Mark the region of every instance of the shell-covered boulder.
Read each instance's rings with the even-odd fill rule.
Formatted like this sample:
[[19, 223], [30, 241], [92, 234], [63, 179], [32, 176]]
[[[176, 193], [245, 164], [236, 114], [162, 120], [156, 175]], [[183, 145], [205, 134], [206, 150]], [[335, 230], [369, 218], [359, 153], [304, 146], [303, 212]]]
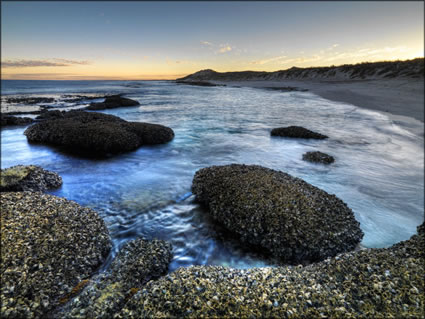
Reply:
[[69, 294], [78, 283], [92, 275], [104, 261], [111, 248], [109, 233], [103, 221], [95, 211], [81, 206], [74, 202], [54, 196], [40, 193], [26, 192], [1, 193], [1, 298], [2, 302], [0, 314], [0, 318], [45, 318], [50, 311], [60, 304], [60, 300]]
[[196, 266], [182, 268], [156, 281], [152, 281], [127, 302], [117, 318], [297, 318], [422, 318], [424, 306], [424, 225], [417, 236], [386, 249], [369, 249], [341, 254], [310, 266], [240, 269], [212, 266]]
[[171, 141], [174, 137], [174, 133], [171, 128], [156, 124], [133, 122], [128, 122], [118, 117], [101, 113], [80, 111], [72, 111], [61, 114], [62, 118], [47, 120], [37, 123], [26, 129], [24, 133], [27, 137], [28, 141], [43, 143], [65, 147], [69, 151], [79, 153], [84, 152], [99, 155], [111, 154], [125, 152], [134, 150], [143, 145], [161, 144]]
[[139, 102], [128, 98], [124, 98], [119, 95], [112, 95], [114, 96], [109, 96], [105, 98], [104, 102], [96, 103], [92, 103], [85, 109], [90, 110], [99, 110], [115, 108], [121, 107], [136, 106], [141, 104]]
[[334, 157], [325, 153], [317, 151], [313, 151], [315, 152], [308, 152], [304, 154], [303, 154], [302, 158], [305, 162], [306, 161], [317, 163], [321, 163], [326, 165], [329, 164], [333, 163], [335, 161]]
[[82, 292], [82, 293], [68, 303], [57, 317], [62, 318], [110, 318], [122, 308], [127, 300], [133, 296], [142, 286], [150, 280], [156, 279], [163, 275], [167, 272], [169, 264], [172, 258], [171, 249], [171, 245], [161, 240], [154, 240], [150, 241], [143, 239], [136, 239], [125, 244], [113, 261], [108, 271], [93, 278], [89, 283], [85, 283], [86, 288]]
[[335, 196], [317, 188], [298, 178], [293, 177], [288, 174], [259, 166], [233, 164], [225, 166], [213, 166], [197, 171], [193, 180], [192, 191], [196, 196], [196, 200], [206, 206], [214, 220], [223, 225], [243, 242], [260, 247], [286, 263], [302, 263], [321, 260], [325, 258], [336, 254], [354, 249], [363, 237], [363, 233], [354, 217], [352, 210], [342, 201]]
[[48, 189], [57, 188], [62, 185], [62, 178], [57, 173], [45, 170], [39, 166], [31, 165], [26, 166], [22, 165], [18, 165], [9, 168], [0, 170], [0, 192], [21, 191], [44, 191]]
[[328, 138], [328, 136], [315, 132], [299, 126], [290, 126], [288, 127], [284, 127], [276, 128], [272, 129], [271, 134], [271, 136], [275, 136], [286, 137], [294, 138], [315, 139], [324, 139]]

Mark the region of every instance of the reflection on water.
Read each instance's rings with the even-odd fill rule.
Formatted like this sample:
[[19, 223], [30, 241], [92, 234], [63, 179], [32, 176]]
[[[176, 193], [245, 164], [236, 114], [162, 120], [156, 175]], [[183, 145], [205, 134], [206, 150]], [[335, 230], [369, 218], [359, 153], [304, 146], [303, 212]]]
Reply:
[[[287, 172], [340, 197], [352, 208], [365, 234], [362, 244], [367, 247], [385, 247], [411, 236], [423, 219], [424, 192], [424, 171], [423, 136], [417, 136], [394, 124], [384, 115], [345, 104], [325, 100], [310, 93], [300, 92], [284, 93], [257, 89], [220, 87], [196, 87], [179, 85], [169, 82], [115, 82], [67, 87], [43, 87], [43, 95], [62, 91], [80, 93], [111, 93], [126, 92], [128, 97], [138, 100], [142, 106], [109, 110], [105, 113], [116, 115], [128, 120], [158, 123], [171, 127], [175, 132], [175, 139], [167, 145], [143, 147], [133, 152], [102, 160], [79, 158], [42, 145], [29, 145], [23, 133], [25, 128], [2, 128], [1, 163], [2, 168], [18, 164], [36, 164], [59, 173], [64, 181], [63, 187], [51, 193], [94, 208], [105, 219], [113, 239], [115, 253], [124, 242], [140, 236], [170, 240], [174, 248], [174, 258], [170, 269], [196, 264], [217, 264], [243, 268], [269, 264], [260, 256], [245, 251], [233, 243], [221, 240], [214, 230], [206, 213], [194, 202], [191, 193], [191, 183], [194, 173], [202, 167], [234, 163], [256, 164]], [[270, 137], [271, 127], [300, 125], [330, 136], [327, 140], [295, 140]], [[319, 150], [335, 157], [336, 162], [328, 167], [302, 161], [302, 153]], [[31, 93], [39, 93], [35, 87]]]

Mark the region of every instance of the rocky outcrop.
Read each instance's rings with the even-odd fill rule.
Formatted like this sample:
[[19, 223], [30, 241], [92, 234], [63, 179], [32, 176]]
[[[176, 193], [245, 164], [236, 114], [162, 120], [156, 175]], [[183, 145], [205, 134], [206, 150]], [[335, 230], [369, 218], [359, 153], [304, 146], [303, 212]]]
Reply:
[[143, 239], [138, 239], [127, 243], [120, 251], [112, 263], [108, 271], [90, 280], [90, 283], [85, 283], [85, 288], [80, 295], [73, 299], [61, 310], [60, 314], [54, 317], [63, 318], [112, 318], [139, 289], [150, 280], [156, 279], [163, 275], [167, 272], [169, 264], [172, 258], [171, 249], [171, 245], [161, 240], [154, 240], [150, 241]]
[[2, 113], [1, 118], [1, 127], [8, 126], [27, 125], [32, 123], [33, 121], [33, 119], [32, 118], [24, 117], [18, 117], [10, 115], [3, 115]]
[[417, 318], [423, 317], [424, 301], [424, 223], [412, 238], [386, 249], [370, 249], [342, 254], [310, 266], [240, 269], [212, 266], [195, 266], [180, 269], [156, 281], [151, 281], [125, 305], [118, 318], [199, 318], [203, 317], [216, 318]]
[[62, 178], [57, 173], [45, 170], [38, 166], [32, 165], [26, 166], [22, 165], [18, 165], [9, 168], [0, 170], [0, 192], [23, 191], [43, 191], [60, 187], [62, 184]]
[[205, 81], [176, 81], [177, 84], [182, 84], [198, 86], [214, 87], [217, 86], [223, 86], [225, 85], [220, 85]]
[[352, 210], [340, 199], [301, 180], [285, 173], [254, 165], [243, 165], [234, 164], [225, 166], [214, 166], [197, 171], [193, 180], [192, 191], [196, 196], [196, 200], [206, 206], [213, 219], [239, 238], [241, 242], [259, 247], [285, 263], [304, 263], [322, 260], [337, 253], [353, 250], [363, 237], [363, 233], [354, 217]]
[[121, 97], [120, 95], [112, 95], [114, 96], [109, 96], [105, 98], [104, 102], [96, 103], [92, 103], [85, 109], [90, 110], [99, 110], [116, 108], [123, 107], [136, 106], [141, 104], [137, 101], [130, 99]]
[[1, 297], [2, 302], [0, 318], [46, 318], [48, 313], [60, 304], [60, 300], [69, 294], [78, 283], [91, 276], [104, 261], [110, 250], [111, 245], [108, 231], [103, 221], [94, 210], [82, 207], [74, 202], [54, 196], [40, 193], [26, 192], [1, 193]]
[[329, 164], [333, 163], [335, 161], [333, 157], [325, 153], [319, 152], [320, 151], [316, 151], [312, 152], [308, 152], [304, 154], [303, 154], [302, 158], [303, 160], [316, 163]]
[[84, 154], [88, 153], [103, 156], [108, 154], [112, 154], [134, 150], [143, 145], [149, 145], [167, 143], [173, 139], [174, 133], [172, 129], [161, 125], [147, 123], [129, 122], [123, 120], [118, 117], [101, 113], [80, 111], [71, 111], [69, 112], [61, 113], [59, 118], [55, 116], [50, 120], [46, 120], [31, 126], [24, 132], [29, 142], [35, 142], [42, 143], [64, 147], [67, 150], [75, 153]]
[[291, 126], [287, 127], [283, 127], [277, 128], [272, 129], [271, 134], [271, 136], [275, 136], [286, 137], [295, 138], [316, 139], [324, 139], [328, 138], [328, 136], [308, 130], [308, 129], [298, 126]]

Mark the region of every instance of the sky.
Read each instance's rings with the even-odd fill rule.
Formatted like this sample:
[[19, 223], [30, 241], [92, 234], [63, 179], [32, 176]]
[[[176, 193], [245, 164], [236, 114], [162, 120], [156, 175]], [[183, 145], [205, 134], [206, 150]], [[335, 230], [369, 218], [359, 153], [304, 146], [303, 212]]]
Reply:
[[398, 59], [403, 60], [424, 56], [424, 2], [393, 1], [389, 2], [311, 1], [294, 2], [290, 1], [256, 2], [234, 1], [199, 2], [101, 1], [1, 1], [1, 79], [56, 79], [60, 80], [105, 79], [175, 79], [203, 69], [213, 69], [220, 72], [249, 70], [264, 71], [275, 71], [293, 67], [325, 66]]

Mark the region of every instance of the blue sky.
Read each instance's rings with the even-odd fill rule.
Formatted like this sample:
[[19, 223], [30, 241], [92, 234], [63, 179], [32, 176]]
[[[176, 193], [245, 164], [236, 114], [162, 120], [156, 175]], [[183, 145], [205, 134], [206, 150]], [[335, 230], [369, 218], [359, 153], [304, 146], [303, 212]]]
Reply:
[[1, 23], [2, 75], [15, 78], [32, 76], [42, 78], [43, 73], [52, 77], [56, 73], [70, 77], [115, 78], [173, 78], [207, 68], [223, 71], [240, 70], [262, 70], [271, 71], [296, 66], [328, 65], [388, 59], [404, 59], [423, 56], [424, 2], [195, 2], [84, 2], [80, 1], [60, 2], [2, 2], [2, 7]]

